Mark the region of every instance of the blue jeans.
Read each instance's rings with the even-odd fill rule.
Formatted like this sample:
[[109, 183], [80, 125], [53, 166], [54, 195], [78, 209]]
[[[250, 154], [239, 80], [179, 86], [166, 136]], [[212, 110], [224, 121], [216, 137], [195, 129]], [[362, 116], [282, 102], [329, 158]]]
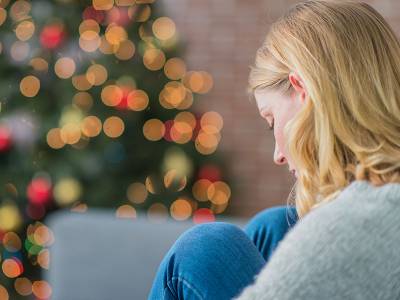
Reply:
[[247, 286], [252, 283], [288, 230], [295, 225], [298, 219], [295, 208], [291, 206], [276, 206], [257, 213], [246, 225], [243, 229], [233, 224], [225, 222], [213, 222], [198, 224], [185, 231], [175, 242], [163, 259], [159, 267], [150, 292], [148, 300], [192, 299], [197, 300], [221, 300], [230, 299], [238, 295]]

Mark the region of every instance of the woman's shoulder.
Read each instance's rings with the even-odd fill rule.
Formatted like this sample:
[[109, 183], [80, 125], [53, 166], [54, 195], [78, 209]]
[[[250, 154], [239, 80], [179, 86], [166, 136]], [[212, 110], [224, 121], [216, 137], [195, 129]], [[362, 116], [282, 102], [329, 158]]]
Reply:
[[308, 213], [304, 218], [300, 219], [292, 229], [288, 231], [284, 238], [278, 245], [267, 264], [257, 277], [256, 282], [243, 293], [243, 297], [238, 300], [257, 299], [370, 299], [383, 299], [377, 293], [385, 292], [398, 295], [400, 291], [400, 286], [390, 286], [391, 278], [398, 276], [400, 269], [400, 255], [397, 251], [400, 247], [400, 223], [398, 219], [400, 212], [400, 184], [391, 184], [380, 187], [375, 187], [364, 181], [351, 182], [336, 199]]
[[295, 225], [296, 230], [289, 235], [294, 235], [293, 239], [301, 239], [302, 242], [310, 244], [324, 241], [324, 239], [330, 239], [325, 242], [336, 242], [340, 244], [346, 242], [346, 245], [356, 244], [372, 241], [376, 238], [385, 236], [388, 237], [392, 234], [396, 234], [400, 245], [400, 235], [398, 235], [400, 228], [400, 223], [398, 219], [400, 215], [400, 183], [390, 183], [377, 187], [364, 180], [351, 182], [334, 200], [325, 204], [310, 212]]

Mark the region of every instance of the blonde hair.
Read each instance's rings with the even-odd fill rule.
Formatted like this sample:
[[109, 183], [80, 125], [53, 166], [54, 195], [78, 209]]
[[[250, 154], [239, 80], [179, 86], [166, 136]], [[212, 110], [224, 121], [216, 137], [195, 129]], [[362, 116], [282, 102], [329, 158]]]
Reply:
[[351, 1], [315, 1], [300, 2], [293, 6], [279, 19], [273, 23], [262, 46], [257, 51], [255, 65], [251, 67], [248, 91], [253, 100], [255, 89], [271, 89], [288, 95], [294, 91], [287, 76], [293, 70], [301, 77], [308, 95], [305, 103], [295, 117], [288, 122], [284, 129], [287, 150], [297, 170], [297, 181], [295, 185], [295, 203], [297, 213], [300, 219], [312, 209], [332, 200], [353, 180], [367, 180], [377, 187], [388, 182], [400, 182], [400, 44], [393, 31], [384, 19], [376, 10], [366, 3]]

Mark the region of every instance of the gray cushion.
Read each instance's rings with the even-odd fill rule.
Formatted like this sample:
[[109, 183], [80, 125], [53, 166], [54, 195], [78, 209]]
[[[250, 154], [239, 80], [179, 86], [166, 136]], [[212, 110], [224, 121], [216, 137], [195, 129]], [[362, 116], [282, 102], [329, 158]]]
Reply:
[[[45, 223], [54, 233], [55, 241], [50, 247], [50, 267], [43, 275], [45, 280], [48, 280], [52, 287], [54, 300], [105, 300], [116, 299], [121, 300], [146, 299], [158, 267], [165, 254], [182, 232], [195, 225], [190, 221], [176, 221], [170, 220], [161, 224], [148, 220], [144, 214], [139, 213], [136, 219], [120, 219], [115, 217], [115, 211], [92, 208], [84, 213], [76, 213], [65, 210], [57, 211], [46, 218]], [[224, 221], [236, 224], [242, 228], [248, 220], [232, 218], [223, 218], [217, 215], [217, 221]]]

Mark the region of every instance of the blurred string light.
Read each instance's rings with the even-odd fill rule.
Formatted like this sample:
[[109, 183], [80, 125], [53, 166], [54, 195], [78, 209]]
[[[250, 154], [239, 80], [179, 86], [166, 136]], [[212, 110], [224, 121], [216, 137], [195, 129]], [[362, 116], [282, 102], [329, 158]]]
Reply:
[[21, 80], [20, 85], [20, 90], [23, 95], [27, 97], [34, 97], [38, 94], [40, 87], [40, 81], [37, 77], [32, 75], [28, 75]]
[[116, 216], [117, 218], [134, 219], [137, 217], [136, 209], [133, 206], [126, 204], [119, 206], [116, 211]]
[[165, 204], [164, 204], [160, 202], [155, 202], [157, 203], [154, 203], [148, 208], [147, 213], [147, 217], [150, 222], [158, 223], [162, 223], [166, 221], [168, 218], [169, 213], [168, 209]]
[[0, 206], [0, 230], [5, 232], [18, 229], [22, 223], [22, 217], [18, 208], [12, 201], [4, 201]]
[[22, 41], [26, 41], [30, 39], [33, 35], [35, 31], [35, 26], [33, 22], [29, 20], [25, 20], [18, 24], [16, 28], [15, 29], [15, 34], [18, 39]]
[[79, 202], [75, 203], [75, 204], [71, 206], [70, 211], [72, 212], [83, 213], [87, 211], [88, 207], [86, 203], [82, 203]]
[[73, 59], [68, 57], [62, 57], [57, 60], [54, 67], [55, 74], [60, 78], [65, 79], [69, 78], [75, 73], [76, 67], [75, 63]]
[[52, 289], [50, 285], [47, 281], [43, 280], [36, 280], [38, 281], [34, 281], [32, 285], [32, 291], [34, 295], [40, 299], [48, 299], [51, 297], [52, 293]]
[[176, 220], [180, 221], [188, 219], [192, 214], [193, 210], [193, 206], [189, 200], [183, 198], [179, 198], [172, 202], [172, 203], [170, 207], [170, 213], [172, 217]]
[[25, 277], [18, 277], [14, 282], [14, 287], [18, 294], [22, 295], [23, 296], [28, 296], [32, 294], [32, 281]]
[[128, 186], [127, 191], [127, 197], [129, 201], [135, 204], [139, 204], [144, 203], [148, 196], [148, 192], [145, 185], [143, 183], [139, 182], [134, 182]]
[[47, 61], [44, 59], [40, 57], [35, 57], [30, 60], [29, 65], [32, 66], [33, 69], [38, 72], [47, 72], [48, 70], [49, 65]]
[[80, 183], [74, 178], [70, 177], [68, 178], [64, 178], [58, 181], [55, 186], [53, 194], [56, 201], [61, 207], [68, 206], [73, 203], [79, 199], [82, 193], [82, 187]]
[[2, 270], [4, 275], [9, 278], [15, 278], [19, 276], [23, 273], [24, 269], [21, 261], [16, 257], [14, 257], [10, 258], [4, 259], [1, 266], [2, 266]]
[[4, 286], [0, 284], [0, 299], [8, 300], [9, 298], [9, 294], [7, 290]]

